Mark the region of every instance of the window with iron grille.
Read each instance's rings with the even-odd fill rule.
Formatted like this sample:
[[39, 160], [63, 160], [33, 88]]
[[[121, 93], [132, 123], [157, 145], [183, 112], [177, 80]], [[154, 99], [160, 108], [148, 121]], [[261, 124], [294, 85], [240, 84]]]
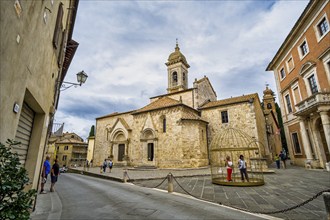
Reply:
[[229, 119], [228, 121], [228, 112], [226, 111], [222, 111], [221, 114], [222, 123], [228, 123]]
[[166, 131], [166, 118], [164, 118], [163, 121], [163, 133], [167, 132]]

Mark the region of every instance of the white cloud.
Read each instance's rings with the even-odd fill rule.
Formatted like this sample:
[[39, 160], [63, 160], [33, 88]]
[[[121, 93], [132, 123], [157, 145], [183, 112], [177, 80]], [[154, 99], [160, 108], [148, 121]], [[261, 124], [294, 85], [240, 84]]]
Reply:
[[306, 6], [309, 1], [182, 1], [140, 1], [136, 2], [128, 1], [80, 1], [73, 38], [80, 43], [65, 81], [75, 81], [75, 74], [83, 69], [89, 76], [87, 82], [81, 87], [64, 91], [61, 95], [58, 111], [56, 115], [57, 122], [65, 122], [65, 130], [74, 131], [86, 139], [91, 125], [95, 124], [95, 118], [116, 111], [127, 111], [142, 107], [148, 103], [150, 97], [166, 93], [167, 81], [167, 70], [165, 64], [170, 53], [174, 51], [175, 39], [179, 37], [179, 45], [181, 49], [191, 67], [189, 71], [189, 82], [191, 87], [195, 78], [200, 78], [205, 75], [209, 77], [219, 99], [257, 92], [262, 99], [262, 92], [266, 81], [275, 92], [276, 88], [273, 74], [265, 71], [266, 67]]

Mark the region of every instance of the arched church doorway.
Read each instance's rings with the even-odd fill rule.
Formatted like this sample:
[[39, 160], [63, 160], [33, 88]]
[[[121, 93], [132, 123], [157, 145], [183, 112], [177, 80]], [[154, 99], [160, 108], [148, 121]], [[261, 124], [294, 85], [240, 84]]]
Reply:
[[112, 146], [110, 151], [111, 151], [110, 156], [111, 158], [112, 156], [116, 163], [117, 162], [125, 162], [125, 156], [127, 156], [127, 148], [128, 142], [127, 138], [125, 134], [122, 130], [117, 130], [119, 131], [114, 132], [114, 134], [111, 141], [112, 145], [109, 146]]
[[118, 147], [118, 159], [116, 160], [120, 161], [123, 161], [124, 160], [125, 150], [125, 144], [119, 144]]
[[148, 143], [148, 161], [153, 161], [154, 159], [154, 143]]
[[151, 129], [145, 129], [142, 133], [141, 139], [140, 139], [142, 146], [142, 162], [144, 165], [151, 166], [155, 166], [156, 164], [156, 160], [155, 162], [156, 156], [155, 154], [156, 150], [156, 145], [157, 141], [156, 140], [154, 131]]

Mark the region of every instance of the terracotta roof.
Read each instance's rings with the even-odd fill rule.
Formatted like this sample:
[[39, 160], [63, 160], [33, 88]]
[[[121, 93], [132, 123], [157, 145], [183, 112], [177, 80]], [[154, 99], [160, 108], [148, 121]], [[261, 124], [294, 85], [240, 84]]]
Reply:
[[116, 116], [124, 114], [132, 113], [135, 111], [133, 110], [134, 111], [120, 112], [114, 112], [110, 114], [102, 116], [96, 118], [96, 120], [99, 119], [105, 118], [113, 116]]
[[230, 98], [221, 100], [213, 101], [210, 102], [199, 108], [202, 109], [203, 109], [215, 107], [224, 105], [228, 105], [238, 103], [245, 102], [249, 101], [249, 100], [254, 98], [258, 98], [258, 94], [256, 93], [252, 93], [254, 94], [250, 94], [237, 97]]
[[132, 114], [136, 114], [148, 111], [164, 108], [171, 107], [175, 106], [182, 105], [182, 103], [178, 101], [168, 97], [162, 97], [155, 101], [142, 108], [139, 109], [132, 113]]
[[62, 144], [66, 143], [71, 144], [80, 144], [88, 146], [86, 145], [88, 144], [82, 141], [76, 140], [78, 139], [70, 138], [66, 138], [61, 140], [60, 140], [55, 143], [58, 144]]
[[160, 97], [170, 96], [176, 94], [183, 93], [196, 89], [194, 88], [189, 88], [187, 89], [175, 92], [164, 94], [152, 97], [149, 98], [152, 99]]
[[183, 112], [183, 114], [181, 120], [195, 120], [202, 121], [208, 123], [208, 122], [204, 120], [199, 116], [195, 114], [194, 114], [191, 112], [185, 112], [187, 111]]

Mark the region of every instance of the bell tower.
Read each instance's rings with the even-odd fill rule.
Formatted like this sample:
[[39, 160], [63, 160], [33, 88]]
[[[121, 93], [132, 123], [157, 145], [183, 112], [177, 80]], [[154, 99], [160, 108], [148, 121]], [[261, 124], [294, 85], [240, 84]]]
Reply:
[[275, 102], [274, 92], [270, 89], [268, 88], [268, 84], [266, 84], [266, 88], [263, 92], [264, 95], [263, 96], [264, 110], [265, 114], [269, 114], [272, 109], [273, 113], [276, 113], [276, 109]]
[[178, 41], [176, 39], [176, 43], [175, 52], [171, 53], [166, 64], [168, 73], [168, 87], [167, 89], [168, 93], [171, 93], [188, 89], [188, 68], [190, 67], [186, 60], [185, 56], [180, 52], [180, 49], [178, 45]]

